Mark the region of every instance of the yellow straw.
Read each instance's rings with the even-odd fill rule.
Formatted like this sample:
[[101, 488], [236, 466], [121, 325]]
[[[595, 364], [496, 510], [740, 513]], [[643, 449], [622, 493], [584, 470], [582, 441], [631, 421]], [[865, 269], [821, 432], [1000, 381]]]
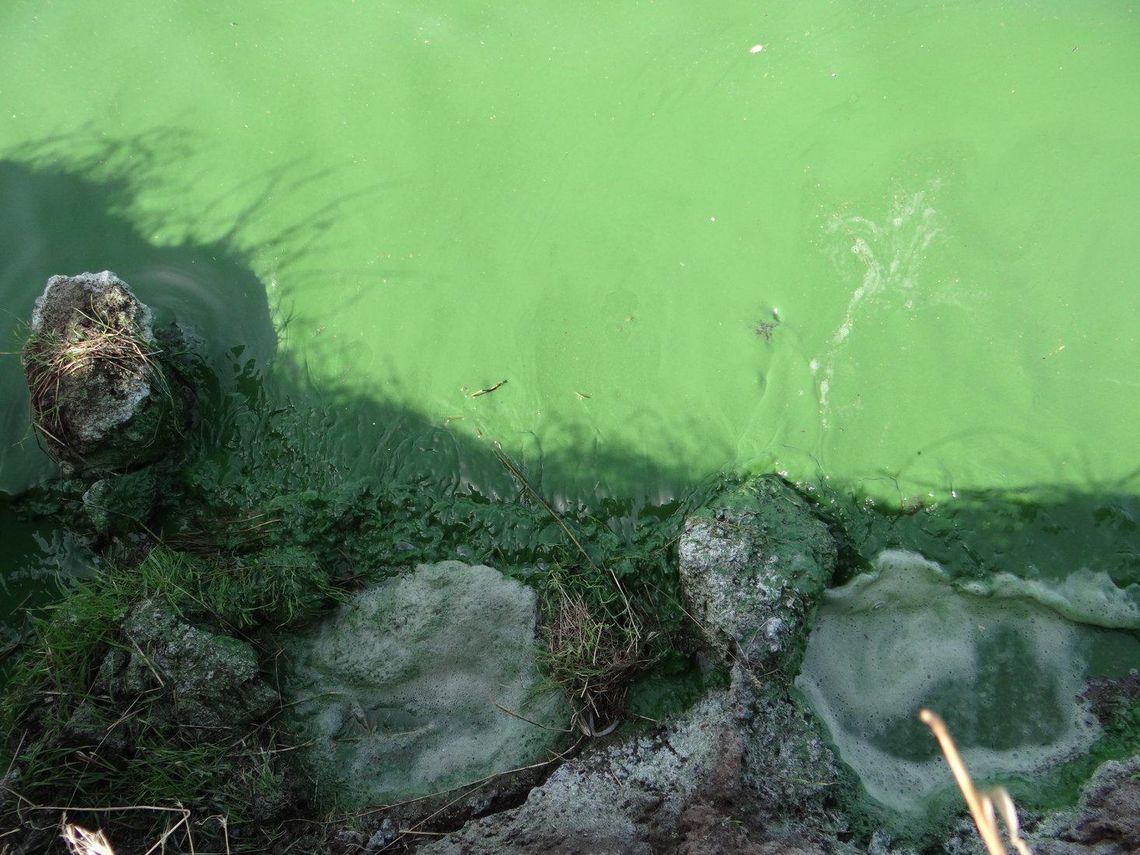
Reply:
[[962, 792], [968, 807], [978, 829], [979, 834], [990, 855], [1007, 855], [1007, 851], [994, 822], [988, 817], [980, 797], [967, 771], [959, 753], [942, 719], [930, 710], [922, 709], [919, 714], [920, 720], [930, 728], [938, 741], [953, 774]]

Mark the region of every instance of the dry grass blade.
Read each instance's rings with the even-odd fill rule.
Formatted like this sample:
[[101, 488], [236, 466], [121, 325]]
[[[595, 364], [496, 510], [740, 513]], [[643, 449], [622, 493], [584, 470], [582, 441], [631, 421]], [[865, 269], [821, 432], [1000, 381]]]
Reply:
[[623, 710], [630, 680], [642, 668], [649, 664], [642, 654], [642, 634], [636, 621], [620, 622], [591, 605], [581, 593], [569, 590], [556, 578], [552, 580], [553, 604], [549, 618], [547, 664], [552, 676], [564, 687], [575, 711], [575, 721], [586, 736], [600, 736], [612, 731]]
[[69, 852], [73, 855], [116, 855], [110, 843], [101, 831], [90, 831], [80, 826], [72, 824], [64, 824], [62, 836], [67, 845]]
[[929, 726], [938, 742], [963, 795], [982, 840], [990, 855], [1008, 855], [1005, 843], [998, 828], [995, 815], [995, 800], [1000, 808], [1012, 845], [1020, 855], [1032, 855], [1031, 851], [1019, 835], [1019, 826], [1015, 808], [1007, 791], [1000, 787], [984, 792], [978, 792], [944, 722], [938, 715], [927, 709], [922, 709], [919, 714], [920, 720]]
[[995, 815], [995, 804], [1006, 828], [1010, 842], [1019, 855], [1032, 855], [1032, 851], [1020, 836], [1020, 827], [1014, 803], [1008, 792], [1002, 786], [990, 790], [983, 794], [983, 806], [990, 822], [996, 826]]

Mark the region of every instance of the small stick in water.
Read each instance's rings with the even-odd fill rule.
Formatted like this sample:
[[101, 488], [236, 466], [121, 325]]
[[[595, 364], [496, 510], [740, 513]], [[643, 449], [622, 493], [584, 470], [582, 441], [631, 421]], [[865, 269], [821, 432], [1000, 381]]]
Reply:
[[492, 393], [507, 383], [509, 381], [505, 379], [489, 387], [480, 389], [469, 394], [469, 397], [473, 398]]

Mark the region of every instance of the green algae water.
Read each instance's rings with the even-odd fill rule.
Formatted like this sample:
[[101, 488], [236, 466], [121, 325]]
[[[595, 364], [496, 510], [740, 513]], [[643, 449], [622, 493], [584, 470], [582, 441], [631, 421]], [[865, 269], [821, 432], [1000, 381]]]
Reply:
[[[683, 496], [718, 471], [781, 471], [849, 497], [922, 512], [850, 534], [867, 562], [882, 548], [915, 548], [956, 576], [984, 578], [1000, 572], [1061, 586], [1079, 570], [1103, 574], [1134, 602], [1140, 597], [1136, 426], [1140, 421], [1139, 146], [1140, 13], [1122, 3], [1059, 2], [790, 4], [651, 2], [507, 5], [379, 2], [156, 4], [118, 0], [79, 7], [12, 1], [0, 8], [0, 331], [5, 351], [18, 351], [32, 303], [49, 275], [112, 268], [147, 302], [206, 341], [222, 401], [276, 383], [307, 418], [290, 440], [326, 465], [319, 478], [374, 479], [396, 472], [454, 488], [503, 484], [488, 449], [497, 441], [552, 498], [594, 506], [614, 498], [652, 504]], [[18, 495], [54, 471], [31, 436], [18, 358], [0, 361], [0, 491]], [[82, 567], [79, 547], [12, 520], [0, 505], [8, 612], [19, 607], [48, 555]], [[211, 459], [229, 478], [250, 477], [219, 444]], [[241, 425], [219, 424], [214, 437], [231, 436]]]
[[[1135, 280], [1140, 114], [1128, 105], [1140, 66], [1138, 14], [1115, 3], [860, 4], [721, 4], [714, 13], [685, 3], [543, 4], [498, 11], [479, 4], [345, 3], [321, 10], [200, 3], [184, 10], [123, 1], [81, 11], [14, 2], [1, 11], [0, 156], [98, 175], [114, 158], [129, 194], [107, 200], [154, 248], [222, 239], [246, 255], [282, 322], [282, 345], [318, 384], [397, 402], [456, 432], [494, 437], [510, 448], [575, 459], [565, 490], [615, 479], [599, 466], [612, 452], [645, 460], [629, 481], [645, 488], [667, 472], [689, 479], [731, 464], [824, 473], [886, 496], [953, 489], [1114, 483], [1134, 475], [1138, 402]], [[32, 222], [5, 188], [5, 217], [19, 252], [5, 252], [5, 308], [22, 319], [47, 272], [64, 262], [44, 251], [83, 238], [82, 224], [51, 210]], [[27, 483], [17, 407], [4, 434], [5, 488]], [[339, 425], [342, 438], [367, 457], [369, 425]], [[131, 261], [93, 252], [86, 264], [126, 273]], [[217, 281], [208, 297], [230, 314], [233, 282]], [[134, 276], [145, 296], [162, 305], [168, 285]], [[494, 395], [468, 397], [505, 379]], [[769, 338], [755, 333], [779, 316]]]

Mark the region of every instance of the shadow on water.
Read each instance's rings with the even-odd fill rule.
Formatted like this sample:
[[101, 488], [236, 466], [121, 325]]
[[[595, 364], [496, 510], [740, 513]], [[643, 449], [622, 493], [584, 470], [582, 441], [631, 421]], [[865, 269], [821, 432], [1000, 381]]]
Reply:
[[[147, 145], [113, 148], [65, 171], [44, 161], [0, 160], [0, 297], [7, 313], [0, 323], [6, 352], [19, 350], [34, 300], [51, 274], [112, 269], [164, 318], [188, 325], [202, 337], [216, 381], [175, 488], [160, 500], [159, 528], [164, 518], [207, 528], [259, 519], [277, 519], [287, 537], [305, 537], [304, 546], [352, 574], [371, 561], [391, 565], [454, 558], [506, 567], [540, 561], [564, 535], [504, 464], [494, 440], [501, 440], [534, 488], [555, 504], [598, 558], [610, 561], [626, 546], [642, 555], [627, 571], [672, 573], [668, 596], [676, 598], [675, 543], [683, 514], [723, 483], [721, 475], [695, 480], [685, 452], [702, 439], [697, 427], [674, 423], [660, 428], [678, 437], [675, 455], [656, 460], [572, 426], [552, 426], [570, 439], [565, 452], [545, 451], [540, 437], [483, 437], [451, 428], [395, 402], [409, 397], [388, 386], [385, 397], [314, 380], [288, 353], [280, 353], [266, 289], [229, 233], [211, 242], [156, 246], [126, 213], [135, 186], [155, 164], [137, 153]], [[1051, 490], [970, 494], [933, 507], [869, 507], [849, 487], [822, 478], [807, 488], [841, 543], [840, 583], [869, 568], [883, 549], [911, 549], [943, 565], [953, 576], [984, 579], [1001, 572], [1045, 582], [1062, 582], [1079, 569], [1101, 572], [1140, 601], [1140, 503], [1130, 484], [1085, 492]], [[18, 519], [11, 499], [51, 476], [52, 465], [38, 450], [28, 427], [26, 393], [18, 358], [6, 355], [0, 365], [0, 543], [0, 644], [11, 639], [24, 608], [57, 595], [50, 578], [83, 576], [95, 558], [64, 531], [66, 523], [49, 516]], [[299, 231], [318, 233], [336, 212], [325, 212]], [[279, 246], [305, 247], [305, 241], [282, 236]]]
[[[277, 336], [264, 284], [253, 271], [248, 254], [235, 244], [240, 223], [252, 222], [273, 192], [303, 186], [324, 170], [305, 176], [296, 164], [249, 179], [262, 190], [216, 240], [157, 245], [146, 235], [163, 231], [163, 223], [128, 214], [141, 187], [158, 179], [163, 161], [189, 156], [188, 135], [176, 130], [158, 130], [125, 142], [84, 133], [34, 142], [0, 160], [0, 300], [4, 306], [3, 351], [18, 351], [34, 301], [50, 274], [110, 269], [122, 276], [164, 321], [176, 320], [201, 336], [219, 384], [198, 437], [197, 457], [211, 466], [211, 478], [241, 493], [271, 495], [286, 490], [325, 490], [349, 483], [416, 485], [444, 495], [475, 491], [488, 498], [519, 496], [520, 486], [505, 469], [492, 444], [501, 439], [535, 486], [560, 507], [612, 512], [627, 521], [658, 505], [698, 494], [716, 479], [694, 480], [686, 450], [703, 441], [696, 425], [661, 425], [678, 440], [669, 459], [654, 459], [600, 438], [582, 426], [549, 426], [572, 441], [559, 444], [566, 452], [547, 452], [540, 436], [480, 437], [436, 423], [394, 401], [408, 398], [389, 385], [384, 397], [364, 395], [323, 380], [318, 385], [287, 355], [275, 359]], [[964, 495], [949, 504], [908, 514], [862, 506], [842, 486], [828, 481], [817, 500], [844, 534], [846, 578], [859, 571], [882, 548], [910, 547], [962, 575], [983, 575], [1000, 570], [1057, 579], [1079, 567], [1103, 568], [1119, 586], [1140, 582], [1140, 510], [1129, 487], [1082, 494], [1050, 491]], [[30, 433], [24, 384], [18, 356], [0, 358], [0, 395], [6, 404], [0, 417], [0, 492], [19, 493], [53, 471]], [[330, 207], [269, 240], [280, 266], [295, 262], [335, 221], [339, 211]], [[35, 550], [27, 537], [5, 537], [4, 560]]]
[[[202, 340], [206, 357], [219, 383], [216, 396], [236, 394], [270, 366], [277, 344], [265, 287], [253, 272], [245, 255], [232, 245], [232, 231], [211, 242], [186, 240], [160, 246], [146, 236], [161, 223], [139, 223], [127, 214], [138, 190], [157, 175], [159, 150], [185, 156], [185, 135], [172, 131], [157, 131], [129, 142], [115, 142], [93, 132], [37, 141], [0, 159], [0, 362], [0, 526], [0, 623], [10, 630], [11, 616], [23, 604], [52, 596], [46, 583], [59, 570], [66, 576], [82, 576], [91, 563], [83, 548], [45, 517], [33, 523], [18, 520], [7, 499], [50, 477], [56, 469], [38, 445], [30, 427], [28, 397], [18, 353], [26, 337], [33, 304], [51, 275], [110, 269], [125, 279], [143, 301], [155, 309], [159, 324], [175, 321], [193, 338]], [[267, 189], [284, 180], [278, 172], [258, 177]], [[311, 235], [322, 225], [317, 221], [304, 226]], [[256, 201], [239, 219], [256, 215]]]
[[[154, 308], [161, 324], [176, 318], [211, 344], [211, 361], [217, 366], [237, 358], [257, 366], [268, 366], [277, 345], [264, 288], [240, 255], [224, 242], [156, 246], [122, 212], [137, 182], [146, 180], [149, 159], [140, 154], [148, 146], [125, 147], [108, 144], [90, 157], [104, 175], [98, 180], [85, 176], [85, 170], [67, 171], [47, 165], [0, 159], [0, 292], [2, 343], [6, 355], [0, 362], [0, 396], [6, 402], [0, 420], [0, 490], [16, 493], [48, 475], [52, 469], [29, 431], [26, 389], [17, 353], [25, 337], [33, 304], [51, 275], [110, 269], [127, 281], [142, 300]], [[130, 172], [113, 165], [130, 162]]]
[[[477, 439], [443, 427], [400, 405], [313, 383], [303, 366], [284, 356], [271, 373], [278, 337], [264, 285], [253, 271], [248, 253], [236, 245], [237, 222], [216, 239], [203, 243], [184, 236], [176, 243], [158, 244], [147, 235], [181, 231], [135, 211], [135, 198], [148, 181], [158, 181], [161, 160], [188, 154], [183, 136], [175, 132], [158, 131], [129, 142], [107, 142], [92, 133], [39, 141], [0, 160], [0, 300], [3, 304], [0, 394], [7, 403], [0, 418], [0, 498], [19, 495], [52, 476], [55, 468], [39, 448], [30, 427], [26, 391], [18, 355], [34, 302], [50, 275], [109, 269], [121, 276], [156, 313], [160, 323], [175, 321], [200, 340], [218, 386], [207, 394], [191, 457], [196, 461], [185, 496], [217, 503], [220, 511], [248, 511], [258, 502], [297, 491], [346, 492], [351, 484], [426, 490], [440, 496], [475, 491], [486, 498], [519, 496], [522, 488], [505, 469], [489, 439]], [[567, 496], [559, 508], [584, 504], [621, 520], [612, 527], [629, 530], [641, 509], [655, 501], [692, 490], [684, 468], [599, 443], [597, 437], [580, 435], [572, 453], [544, 454], [540, 436], [523, 437], [516, 460], [539, 491]], [[45, 584], [55, 568], [71, 578], [90, 571], [81, 546], [60, 540], [63, 523], [48, 515], [30, 522], [18, 520], [7, 498], [0, 504], [2, 607], [12, 621], [21, 606], [55, 596]], [[337, 211], [329, 209], [269, 240], [278, 266], [289, 266], [334, 221]], [[285, 168], [250, 180], [264, 189], [236, 219], [251, 222], [274, 189], [290, 190], [313, 179], [287, 177]], [[283, 333], [289, 320], [277, 318]], [[637, 492], [637, 503], [623, 500]]]

